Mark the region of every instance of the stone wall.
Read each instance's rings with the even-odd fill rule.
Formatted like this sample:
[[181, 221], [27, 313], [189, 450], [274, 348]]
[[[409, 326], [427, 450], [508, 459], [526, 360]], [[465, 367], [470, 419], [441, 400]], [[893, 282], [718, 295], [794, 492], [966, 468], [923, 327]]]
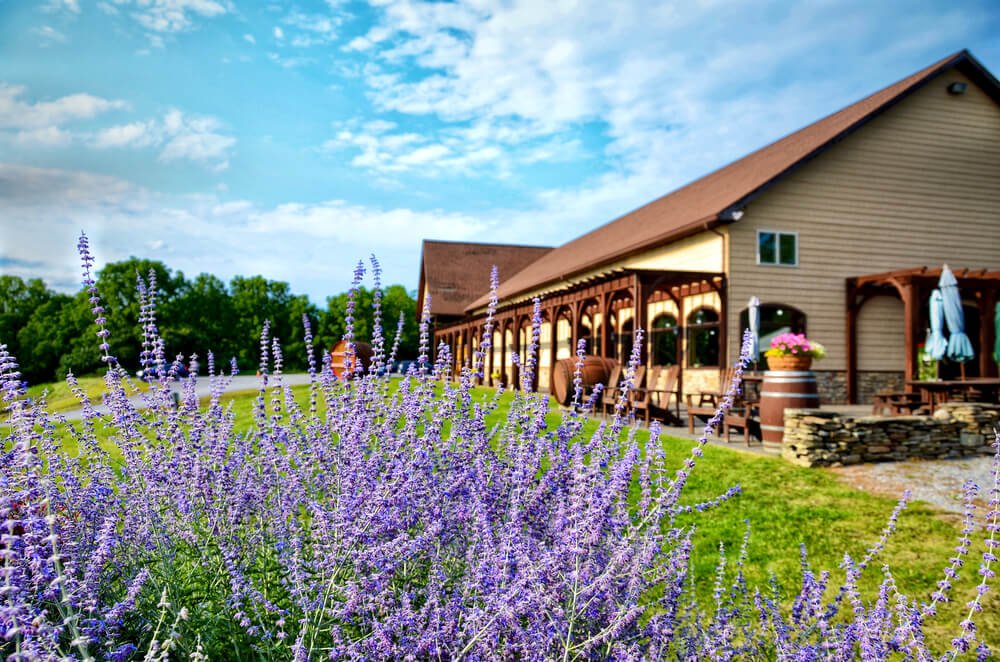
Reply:
[[813, 409], [786, 409], [782, 457], [803, 466], [839, 466], [864, 462], [892, 461], [918, 458], [929, 459], [950, 458], [993, 453], [992, 444], [1000, 413], [1000, 406], [959, 402], [940, 405], [933, 416], [872, 416], [853, 418], [832, 411]]
[[[876, 392], [885, 391], [900, 392], [904, 390], [904, 373], [900, 371], [858, 371], [858, 403], [871, 403]], [[843, 404], [847, 402], [847, 378], [846, 371], [814, 370], [816, 376], [820, 402], [824, 404]]]
[[881, 391], [896, 392], [901, 392], [905, 390], [904, 371], [858, 371], [857, 391], [858, 403], [871, 403], [875, 394]]

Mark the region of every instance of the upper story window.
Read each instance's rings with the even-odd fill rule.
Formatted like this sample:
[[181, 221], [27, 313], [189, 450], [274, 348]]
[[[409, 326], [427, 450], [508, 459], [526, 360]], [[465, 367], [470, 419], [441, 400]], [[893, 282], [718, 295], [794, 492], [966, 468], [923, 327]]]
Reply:
[[758, 230], [757, 235], [757, 263], [763, 265], [798, 266], [798, 232], [782, 232]]

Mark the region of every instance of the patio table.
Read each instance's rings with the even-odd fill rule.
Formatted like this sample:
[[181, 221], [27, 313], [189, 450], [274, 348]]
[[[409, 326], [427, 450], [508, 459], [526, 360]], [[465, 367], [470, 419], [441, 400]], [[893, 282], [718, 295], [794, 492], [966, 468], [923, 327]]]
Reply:
[[907, 387], [919, 390], [921, 394], [921, 399], [927, 402], [932, 415], [937, 404], [945, 401], [950, 397], [956, 394], [968, 394], [974, 391], [980, 392], [985, 402], [997, 403], [1000, 390], [1000, 378], [971, 378], [963, 380], [906, 380]]

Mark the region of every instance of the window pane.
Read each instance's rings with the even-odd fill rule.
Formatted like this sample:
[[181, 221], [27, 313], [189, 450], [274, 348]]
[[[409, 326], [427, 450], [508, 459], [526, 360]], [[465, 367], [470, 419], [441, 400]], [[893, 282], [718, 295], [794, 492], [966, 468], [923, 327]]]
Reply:
[[690, 367], [719, 366], [719, 355], [718, 328], [695, 328], [690, 330], [688, 336], [689, 350], [688, 354], [689, 358], [688, 363]]
[[775, 233], [769, 233], [763, 232], [758, 235], [759, 246], [758, 247], [759, 262], [763, 264], [773, 264], [777, 262], [776, 249], [776, 238]]
[[788, 234], [779, 234], [780, 244], [780, 263], [784, 265], [796, 265], [796, 235]]
[[666, 329], [668, 330], [654, 331], [652, 343], [653, 347], [653, 357], [652, 364], [663, 366], [673, 365], [677, 363], [677, 335], [675, 329]]

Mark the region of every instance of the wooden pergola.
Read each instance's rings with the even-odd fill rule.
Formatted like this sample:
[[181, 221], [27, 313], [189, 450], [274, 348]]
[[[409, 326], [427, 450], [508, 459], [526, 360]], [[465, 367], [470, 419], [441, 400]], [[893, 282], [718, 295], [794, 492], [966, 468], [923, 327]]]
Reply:
[[[596, 349], [589, 352], [606, 358], [612, 354], [611, 337], [607, 327], [609, 314], [631, 307], [634, 328], [645, 330], [647, 341], [649, 336], [648, 304], [671, 299], [676, 307], [678, 323], [685, 319], [684, 297], [705, 293], [718, 293], [720, 302], [720, 364], [726, 365], [726, 279], [723, 273], [711, 272], [622, 269], [545, 294], [541, 298], [542, 315], [552, 326], [551, 341], [539, 349], [539, 353], [548, 352], [550, 366], [555, 364], [559, 343], [569, 341], [575, 349], [579, 338], [587, 336], [582, 321], [587, 312], [599, 313], [604, 328], [598, 337]], [[533, 301], [525, 300], [508, 304], [501, 302], [495, 314], [494, 329], [498, 330], [501, 344], [499, 353], [500, 365], [492, 365], [493, 355], [487, 356], [487, 378], [494, 370], [507, 375], [511, 353], [521, 353], [519, 330], [532, 325]], [[469, 361], [479, 342], [486, 316], [480, 314], [454, 323], [436, 328], [434, 332], [435, 346], [442, 341], [449, 346], [456, 364], [461, 365]], [[571, 338], [561, 338], [556, 330], [556, 322], [561, 319], [568, 320], [571, 333]], [[641, 361], [647, 363], [648, 341], [642, 343]], [[512, 345], [507, 344], [507, 330], [512, 331]], [[518, 375], [513, 375], [512, 384], [518, 384]]]
[[[867, 300], [874, 296], [899, 295], [904, 308], [904, 336], [905, 356], [904, 379], [913, 379], [917, 374], [918, 355], [917, 348], [923, 331], [928, 323], [924, 306], [932, 292], [936, 288], [943, 268], [918, 267], [850, 278], [846, 282], [846, 309], [847, 389], [849, 403], [857, 403], [857, 323], [858, 313]], [[961, 269], [952, 269], [964, 300], [974, 299], [980, 314], [979, 349], [978, 357], [980, 376], [997, 377], [997, 366], [992, 357], [995, 335], [993, 313], [1000, 289], [1000, 271]]]

